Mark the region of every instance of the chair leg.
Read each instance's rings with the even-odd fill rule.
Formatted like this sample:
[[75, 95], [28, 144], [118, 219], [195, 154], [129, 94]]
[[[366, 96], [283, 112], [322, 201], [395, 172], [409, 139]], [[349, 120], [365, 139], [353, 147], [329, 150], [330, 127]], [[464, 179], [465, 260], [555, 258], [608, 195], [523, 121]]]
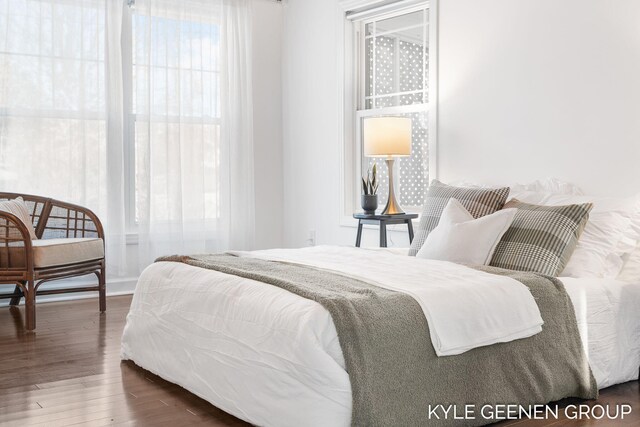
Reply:
[[106, 274], [104, 262], [103, 262], [100, 273], [98, 276], [99, 282], [99, 302], [100, 312], [106, 312]]
[[36, 327], [36, 312], [35, 303], [36, 295], [35, 282], [31, 280], [27, 284], [27, 291], [24, 295], [25, 299], [25, 307], [26, 327], [27, 331], [33, 331]]
[[14, 291], [15, 296], [10, 299], [10, 303], [8, 303], [12, 306], [18, 305], [21, 299], [23, 294], [22, 290], [20, 286], [16, 285]]

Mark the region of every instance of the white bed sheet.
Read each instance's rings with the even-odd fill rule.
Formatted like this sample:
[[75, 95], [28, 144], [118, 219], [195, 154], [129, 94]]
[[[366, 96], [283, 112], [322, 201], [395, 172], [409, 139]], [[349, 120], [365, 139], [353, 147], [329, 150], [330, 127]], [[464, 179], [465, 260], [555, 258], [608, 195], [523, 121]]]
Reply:
[[582, 341], [595, 378], [600, 389], [638, 378], [640, 363], [640, 283], [628, 283], [612, 279], [586, 278], [564, 278], [560, 277], [573, 303]]
[[[328, 312], [319, 304], [278, 288], [241, 278], [177, 263], [155, 263], [141, 275], [122, 340], [122, 359], [128, 359], [170, 381], [180, 385], [229, 413], [257, 425], [300, 426], [346, 426], [350, 424], [351, 390], [335, 328]], [[593, 372], [600, 388], [638, 378], [640, 356], [640, 285], [600, 279], [562, 279], [576, 308], [577, 319]]]

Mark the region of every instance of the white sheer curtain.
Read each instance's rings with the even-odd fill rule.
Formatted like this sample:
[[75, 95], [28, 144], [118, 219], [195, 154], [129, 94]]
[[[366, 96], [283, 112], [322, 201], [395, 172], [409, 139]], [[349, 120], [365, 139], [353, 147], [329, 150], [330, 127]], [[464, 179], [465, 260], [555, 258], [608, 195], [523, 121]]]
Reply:
[[121, 166], [122, 162], [122, 135], [113, 135], [114, 129], [107, 126], [107, 103], [112, 84], [104, 79], [109, 57], [121, 55], [119, 46], [107, 46], [112, 39], [107, 40], [107, 22], [121, 19], [122, 7], [107, 11], [105, 0], [37, 0], [3, 0], [0, 4], [0, 189], [52, 197], [86, 206], [97, 212], [106, 229], [108, 266], [111, 273], [121, 273], [124, 269], [124, 219]]
[[108, 266], [113, 274], [125, 271], [125, 230], [139, 234], [139, 260], [143, 266], [164, 254], [252, 248], [254, 225], [250, 0], [137, 0], [130, 10], [126, 0], [0, 0], [0, 190], [39, 194], [91, 207], [103, 220], [107, 236]]
[[222, 112], [222, 144], [221, 148], [222, 158], [221, 172], [225, 179], [222, 194], [222, 204], [228, 208], [222, 212], [223, 225], [228, 231], [227, 236], [228, 246], [235, 249], [251, 249], [254, 243], [255, 227], [254, 161], [253, 142], [252, 61], [250, 0], [223, 0], [221, 82]]
[[163, 0], [137, 0], [133, 14], [133, 61], [136, 179], [136, 217], [139, 229], [142, 266], [162, 254], [218, 251], [229, 248], [248, 249], [252, 246], [254, 226], [253, 157], [252, 127], [250, 2], [246, 0], [223, 1], [189, 0], [179, 2]]

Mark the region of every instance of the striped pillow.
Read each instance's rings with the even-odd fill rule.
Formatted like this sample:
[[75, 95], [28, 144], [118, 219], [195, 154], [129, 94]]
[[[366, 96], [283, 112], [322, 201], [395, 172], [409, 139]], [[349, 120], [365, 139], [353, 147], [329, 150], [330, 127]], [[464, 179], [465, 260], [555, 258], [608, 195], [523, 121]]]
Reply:
[[498, 244], [490, 264], [492, 266], [513, 270], [536, 272], [551, 276], [557, 276], [564, 268], [576, 247], [579, 238], [588, 220], [590, 211], [593, 207], [592, 203], [578, 204], [562, 206], [543, 206], [524, 203], [512, 198], [504, 207], [518, 209], [513, 222]]
[[422, 246], [430, 232], [438, 225], [441, 215], [448, 202], [452, 198], [458, 200], [464, 207], [475, 219], [495, 212], [503, 208], [509, 192], [509, 187], [494, 189], [482, 188], [455, 187], [444, 184], [437, 180], [433, 180], [430, 185], [426, 195], [425, 203], [421, 217], [419, 226], [410, 248], [409, 253], [410, 256], [415, 256]]
[[[17, 197], [16, 199], [0, 201], [0, 211], [8, 212], [14, 215], [23, 222], [29, 232], [31, 239], [33, 240], [37, 239], [35, 231], [28, 208], [22, 197]], [[12, 228], [6, 229], [3, 231], [9, 230], [9, 234], [8, 237], [20, 239], [21, 236], [17, 228]]]

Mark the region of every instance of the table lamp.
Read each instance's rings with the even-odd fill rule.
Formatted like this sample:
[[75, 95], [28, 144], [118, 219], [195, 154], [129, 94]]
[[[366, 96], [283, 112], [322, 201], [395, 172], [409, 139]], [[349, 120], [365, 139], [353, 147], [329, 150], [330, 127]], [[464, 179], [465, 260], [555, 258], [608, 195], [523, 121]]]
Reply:
[[377, 117], [364, 119], [363, 127], [364, 155], [367, 157], [385, 157], [388, 169], [389, 181], [389, 187], [388, 200], [382, 214], [387, 215], [404, 214], [395, 197], [393, 173], [393, 169], [395, 157], [405, 157], [411, 155], [411, 146], [412, 124], [410, 118], [400, 117]]

